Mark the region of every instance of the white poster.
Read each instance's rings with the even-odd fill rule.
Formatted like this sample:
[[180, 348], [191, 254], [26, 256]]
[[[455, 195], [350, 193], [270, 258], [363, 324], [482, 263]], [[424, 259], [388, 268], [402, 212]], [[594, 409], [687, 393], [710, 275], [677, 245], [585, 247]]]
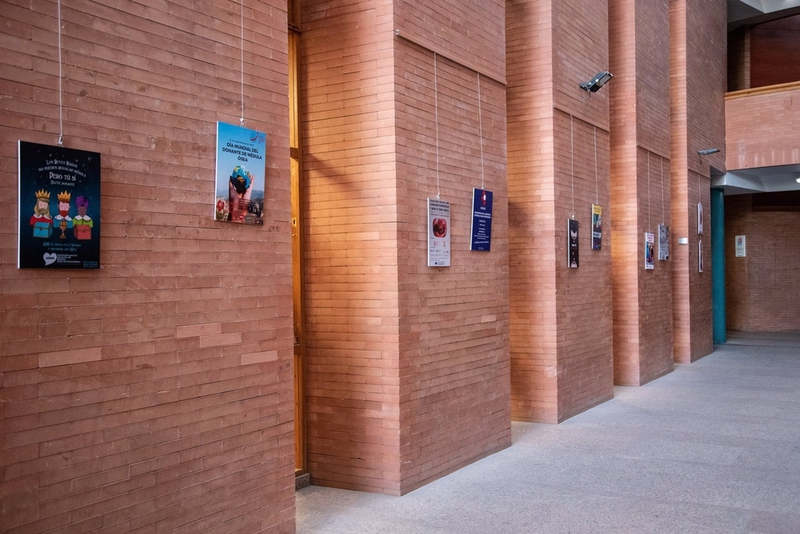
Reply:
[[446, 201], [433, 198], [428, 198], [428, 256], [427, 265], [430, 267], [450, 267], [450, 203]]
[[746, 257], [746, 235], [736, 235], [735, 238], [735, 257]]
[[697, 208], [697, 233], [701, 235], [704, 233], [704, 220], [703, 205], [700, 203], [698, 203]]
[[645, 232], [644, 237], [645, 237], [644, 244], [645, 270], [653, 270], [655, 265], [654, 261], [655, 251], [655, 241], [654, 234], [650, 232]]
[[702, 240], [701, 240], [698, 245], [698, 272], [702, 273], [704, 269], [703, 254], [703, 245]]

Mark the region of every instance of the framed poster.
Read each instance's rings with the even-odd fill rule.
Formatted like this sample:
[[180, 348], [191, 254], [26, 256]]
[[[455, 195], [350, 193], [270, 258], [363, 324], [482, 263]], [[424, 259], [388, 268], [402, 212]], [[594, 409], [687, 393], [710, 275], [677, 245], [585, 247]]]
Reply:
[[100, 267], [100, 200], [101, 157], [99, 153], [20, 141], [18, 145], [19, 197], [18, 268], [70, 268], [95, 269]]
[[704, 269], [703, 252], [703, 244], [701, 239], [698, 244], [698, 272], [702, 273]]
[[568, 219], [568, 268], [579, 268], [579, 222], [574, 219]]
[[481, 189], [473, 188], [471, 232], [470, 250], [485, 251], [490, 251], [491, 243], [491, 234], [493, 199], [493, 195], [492, 191]]
[[592, 235], [591, 246], [592, 250], [601, 250], [602, 242], [602, 208], [600, 205], [592, 204]]
[[704, 220], [703, 205], [700, 203], [698, 203], [697, 208], [697, 233], [701, 235], [704, 233]]
[[430, 267], [450, 267], [450, 203], [439, 199], [427, 198], [428, 220], [428, 256], [427, 265]]
[[670, 230], [668, 225], [662, 224], [658, 226], [659, 237], [658, 242], [658, 260], [669, 260], [670, 243], [669, 245]]
[[654, 234], [650, 232], [645, 232], [644, 237], [644, 250], [645, 270], [654, 270], [654, 263], [655, 243]]
[[214, 216], [216, 220], [245, 224], [263, 224], [264, 195], [265, 181], [266, 134], [222, 122], [217, 122], [217, 142]]
[[735, 238], [735, 257], [746, 257], [746, 235], [736, 235]]

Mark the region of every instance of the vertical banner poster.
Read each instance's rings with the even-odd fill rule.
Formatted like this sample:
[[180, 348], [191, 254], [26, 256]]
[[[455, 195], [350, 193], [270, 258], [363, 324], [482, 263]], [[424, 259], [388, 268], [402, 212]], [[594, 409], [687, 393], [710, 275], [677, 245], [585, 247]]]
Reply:
[[601, 250], [602, 242], [602, 208], [600, 205], [592, 204], [592, 235], [591, 246], [592, 250]]
[[658, 243], [658, 260], [669, 260], [669, 251], [670, 247], [669, 242], [670, 233], [669, 226], [661, 224], [658, 227], [659, 238]]
[[216, 185], [214, 215], [216, 220], [245, 224], [263, 224], [266, 152], [266, 134], [226, 123], [217, 122]]
[[746, 239], [745, 235], [736, 235], [735, 238], [735, 257], [746, 257]]
[[654, 234], [650, 232], [645, 232], [644, 237], [644, 248], [645, 270], [654, 270], [654, 265], [655, 243]]
[[492, 191], [481, 189], [473, 188], [473, 194], [470, 250], [483, 251], [490, 251], [491, 241], [492, 209], [493, 195]]
[[427, 198], [428, 216], [428, 256], [427, 265], [430, 267], [450, 267], [450, 202], [432, 198]]
[[18, 147], [19, 193], [18, 268], [72, 268], [95, 269], [100, 267], [100, 195], [101, 159], [99, 153], [20, 141]]
[[698, 203], [697, 208], [697, 233], [702, 235], [703, 233], [704, 222], [703, 205], [700, 203]]
[[698, 244], [698, 272], [702, 273], [704, 269], [703, 252], [703, 247], [702, 240], [700, 240]]
[[568, 268], [579, 268], [579, 222], [574, 219], [568, 219]]

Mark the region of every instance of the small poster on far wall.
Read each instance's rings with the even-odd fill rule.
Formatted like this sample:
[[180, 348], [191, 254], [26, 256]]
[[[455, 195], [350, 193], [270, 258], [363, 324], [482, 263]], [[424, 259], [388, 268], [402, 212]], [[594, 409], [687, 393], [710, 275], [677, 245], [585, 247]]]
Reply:
[[697, 208], [697, 233], [701, 235], [704, 233], [704, 220], [703, 205], [700, 203], [698, 203]]
[[473, 188], [473, 206], [471, 228], [470, 250], [481, 251], [490, 251], [491, 245], [492, 211], [493, 207], [493, 195], [492, 191], [481, 189]]
[[427, 198], [428, 218], [428, 254], [427, 265], [430, 267], [450, 267], [450, 203], [439, 199], [431, 198]]
[[655, 243], [654, 234], [650, 232], [645, 232], [644, 237], [644, 250], [645, 270], [653, 270], [654, 268]]
[[574, 219], [568, 219], [568, 268], [579, 268], [579, 222]]
[[703, 248], [703, 244], [701, 239], [698, 244], [698, 272], [702, 273], [704, 269]]
[[263, 224], [266, 157], [266, 134], [227, 123], [217, 122], [217, 142], [214, 216], [217, 221], [225, 221], [243, 224]]
[[65, 268], [96, 269], [100, 267], [100, 202], [101, 154], [93, 152], [19, 141], [18, 151], [19, 193], [18, 268]]
[[658, 228], [659, 230], [658, 253], [658, 260], [669, 260], [670, 243], [669, 245], [670, 230], [668, 225], [660, 224]]
[[746, 257], [746, 235], [736, 235], [735, 238], [735, 257]]
[[601, 250], [602, 244], [602, 207], [596, 204], [592, 204], [592, 235], [591, 246], [592, 250]]

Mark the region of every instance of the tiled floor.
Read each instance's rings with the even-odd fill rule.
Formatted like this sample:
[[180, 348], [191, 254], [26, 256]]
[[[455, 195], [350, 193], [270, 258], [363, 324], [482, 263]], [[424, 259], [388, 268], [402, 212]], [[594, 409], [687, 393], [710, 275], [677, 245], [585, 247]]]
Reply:
[[297, 533], [304, 534], [454, 533], [461, 534], [528, 533], [800, 533], [800, 336], [794, 334], [771, 341], [757, 336], [733, 335], [730, 344], [718, 346], [714, 353], [692, 364], [679, 366], [670, 374], [639, 388], [616, 388], [614, 399], [559, 425], [513, 423], [513, 446], [400, 498], [310, 486], [297, 492]]

